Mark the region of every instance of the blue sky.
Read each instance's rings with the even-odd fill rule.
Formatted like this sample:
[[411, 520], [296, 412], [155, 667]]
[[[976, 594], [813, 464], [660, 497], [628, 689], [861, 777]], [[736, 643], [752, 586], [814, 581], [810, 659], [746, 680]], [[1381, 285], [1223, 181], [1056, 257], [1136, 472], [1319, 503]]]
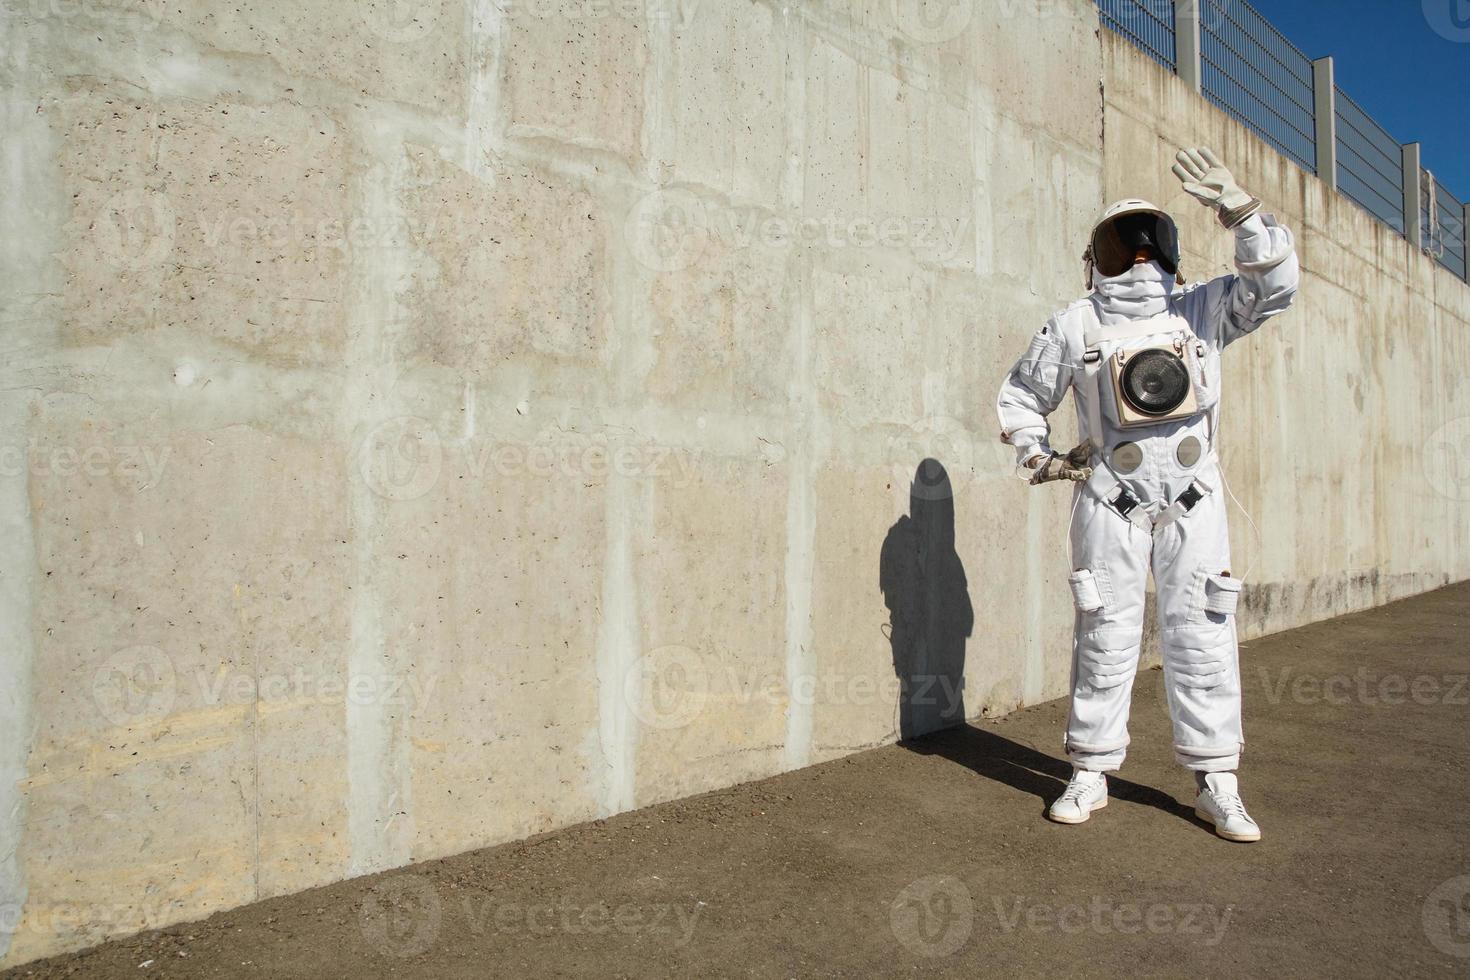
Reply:
[[1460, 200], [1470, 199], [1470, 0], [1249, 0], [1252, 5], [1309, 57], [1335, 56], [1336, 82], [1398, 141], [1422, 143], [1422, 164]]

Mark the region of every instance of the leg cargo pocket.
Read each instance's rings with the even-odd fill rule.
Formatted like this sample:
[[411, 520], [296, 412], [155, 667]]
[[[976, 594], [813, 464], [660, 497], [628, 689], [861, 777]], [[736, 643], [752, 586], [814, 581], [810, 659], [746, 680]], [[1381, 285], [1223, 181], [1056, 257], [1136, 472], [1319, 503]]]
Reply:
[[1082, 613], [1094, 612], [1102, 608], [1104, 603], [1100, 585], [1094, 573], [1088, 569], [1080, 569], [1070, 574], [1068, 580], [1076, 609]]
[[1227, 574], [1213, 575], [1206, 574], [1204, 592], [1204, 608], [1205, 612], [1226, 616], [1232, 616], [1236, 614], [1240, 592], [1243, 584], [1240, 580], [1232, 578]]

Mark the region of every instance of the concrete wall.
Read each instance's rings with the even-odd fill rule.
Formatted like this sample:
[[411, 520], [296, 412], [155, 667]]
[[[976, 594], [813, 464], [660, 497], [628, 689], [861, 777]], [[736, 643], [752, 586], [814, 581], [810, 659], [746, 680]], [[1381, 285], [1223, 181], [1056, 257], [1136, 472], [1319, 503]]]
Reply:
[[1227, 470], [1267, 533], [1247, 629], [1275, 630], [1465, 577], [1466, 512], [1426, 449], [1457, 437], [1470, 405], [1455, 383], [1470, 365], [1470, 291], [1111, 38], [1100, 38], [1091, 0], [963, 5], [751, 0], [158, 2], [2, 0], [4, 385], [0, 385], [0, 952], [8, 964], [362, 873], [469, 849], [838, 756], [928, 728], [1062, 695], [1069, 666], [1064, 493], [1028, 492], [994, 438], [994, 385], [1042, 317], [1078, 292], [1080, 244], [1105, 197], [1146, 192], [1181, 214], [1192, 272], [1224, 271], [1229, 241], [1165, 179], [1174, 141], [1210, 141], [1299, 232], [1309, 276], [1300, 306], [1230, 362]]

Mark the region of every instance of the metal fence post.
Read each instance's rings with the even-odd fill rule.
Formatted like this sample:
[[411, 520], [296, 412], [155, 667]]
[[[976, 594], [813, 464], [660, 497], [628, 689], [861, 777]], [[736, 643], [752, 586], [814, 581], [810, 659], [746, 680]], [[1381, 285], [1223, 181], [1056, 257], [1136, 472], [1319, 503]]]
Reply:
[[1423, 249], [1423, 231], [1421, 218], [1422, 200], [1421, 145], [1416, 142], [1402, 145], [1404, 215], [1404, 233], [1411, 246], [1417, 249]]
[[1338, 190], [1336, 139], [1337, 126], [1335, 76], [1333, 58], [1329, 56], [1314, 60], [1313, 65], [1315, 134], [1315, 154], [1317, 175], [1333, 191]]
[[1206, 0], [1174, 0], [1176, 69], [1177, 75], [1197, 93], [1202, 93], [1201, 46], [1201, 4]]
[[1461, 242], [1463, 254], [1465, 258], [1464, 280], [1470, 284], [1470, 202], [1466, 202], [1462, 209]]

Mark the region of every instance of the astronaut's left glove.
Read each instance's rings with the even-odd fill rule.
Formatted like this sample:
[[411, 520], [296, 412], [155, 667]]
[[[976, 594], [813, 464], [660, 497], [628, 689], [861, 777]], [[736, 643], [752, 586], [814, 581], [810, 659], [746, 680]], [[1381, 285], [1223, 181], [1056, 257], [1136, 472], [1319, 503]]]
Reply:
[[1184, 190], [1205, 205], [1214, 208], [1222, 225], [1228, 229], [1234, 228], [1256, 213], [1261, 208], [1261, 202], [1242, 189], [1236, 182], [1234, 176], [1208, 147], [1179, 149], [1172, 171], [1180, 179]]
[[1080, 482], [1085, 481], [1091, 477], [1093, 470], [1091, 466], [1086, 465], [1092, 452], [1092, 445], [1089, 439], [1084, 441], [1064, 455], [1053, 453], [1037, 464], [1030, 481], [1032, 485], [1061, 480]]

